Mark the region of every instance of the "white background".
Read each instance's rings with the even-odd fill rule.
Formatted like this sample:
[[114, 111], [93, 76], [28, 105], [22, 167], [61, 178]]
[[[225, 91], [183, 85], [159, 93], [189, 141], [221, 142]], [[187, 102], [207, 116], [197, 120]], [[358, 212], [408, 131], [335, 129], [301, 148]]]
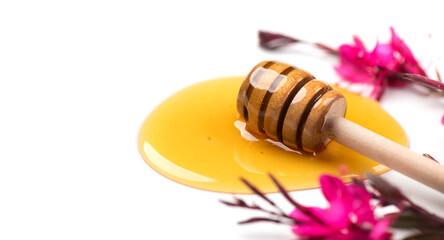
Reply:
[[[379, 1], [358, 2], [276, 1], [77, 1], [1, 1], [0, 6], [0, 239], [294, 239], [288, 227], [269, 224], [239, 226], [235, 223], [256, 213], [223, 207], [217, 199], [231, 199], [229, 195], [206, 192], [179, 185], [159, 175], [146, 165], [138, 153], [136, 139], [140, 125], [153, 108], [170, 95], [188, 85], [212, 78], [246, 74], [257, 62], [267, 59], [276, 59], [294, 64], [315, 74], [319, 78], [333, 83], [339, 79], [332, 67], [336, 61], [311, 48], [301, 46], [282, 53], [262, 51], [257, 44], [257, 31], [261, 29], [285, 33], [311, 41], [319, 41], [335, 47], [351, 41], [353, 33], [361, 36], [370, 49], [378, 38], [382, 41], [389, 38], [389, 26], [394, 26], [398, 33], [408, 44], [434, 78], [434, 67], [444, 55], [444, 38], [442, 8], [431, 3]], [[402, 125], [409, 136], [412, 149], [420, 153], [427, 152], [444, 162], [444, 126], [439, 125], [444, 109], [443, 102], [435, 98], [426, 98], [411, 90], [389, 91], [381, 103]], [[391, 171], [385, 177], [430, 210], [444, 216], [444, 196]], [[325, 202], [317, 189], [292, 194], [303, 203], [324, 206]], [[283, 199], [274, 194], [277, 202], [284, 203]]]

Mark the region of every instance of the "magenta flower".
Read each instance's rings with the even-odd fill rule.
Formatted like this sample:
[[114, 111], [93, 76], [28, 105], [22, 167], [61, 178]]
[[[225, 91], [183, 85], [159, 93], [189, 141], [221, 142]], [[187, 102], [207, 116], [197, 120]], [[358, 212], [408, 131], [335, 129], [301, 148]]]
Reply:
[[326, 175], [320, 176], [320, 181], [323, 194], [330, 204], [328, 208], [324, 209], [316, 207], [306, 207], [302, 209], [297, 208], [289, 215], [298, 222], [291, 228], [296, 235], [310, 239], [323, 239], [327, 240], [340, 239], [352, 239], [375, 240], [390, 239], [391, 234], [386, 231], [390, 224], [390, 218], [385, 218], [378, 220], [375, 218], [372, 205], [370, 204], [371, 196], [364, 187], [354, 184], [350, 185], [346, 185], [338, 178]]
[[391, 86], [398, 87], [403, 86], [408, 83], [402, 78], [401, 74], [408, 73], [417, 74], [423, 76], [427, 76], [425, 72], [419, 64], [409, 48], [396, 34], [391, 27], [391, 41], [388, 43], [377, 43], [375, 47], [371, 52], [367, 50], [362, 42], [358, 37], [354, 37], [354, 44], [347, 44], [341, 45], [339, 49], [340, 65], [334, 68], [344, 80], [354, 83], [370, 84], [374, 86], [370, 96], [378, 100], [382, 97], [386, 86]]
[[[306, 44], [322, 50], [331, 55], [339, 57], [340, 64], [334, 68], [344, 80], [352, 83], [365, 84], [372, 88], [369, 97], [380, 100], [387, 86], [397, 87], [401, 87], [411, 82], [425, 86], [435, 93], [444, 95], [444, 83], [442, 83], [438, 72], [438, 81], [428, 78], [426, 73], [417, 61], [409, 47], [405, 43], [395, 32], [393, 28], [390, 28], [391, 34], [391, 40], [387, 43], [377, 43], [375, 47], [372, 51], [368, 51], [362, 42], [358, 37], [354, 37], [353, 44], [347, 44], [341, 45], [339, 49], [334, 48], [319, 42], [311, 42], [281, 34], [264, 31], [259, 31], [259, 42], [261, 47], [267, 50], [273, 50], [280, 49], [292, 44]], [[444, 115], [441, 121], [444, 126]]]
[[[381, 178], [367, 173], [368, 185], [361, 179], [353, 179], [352, 183], [346, 185], [339, 178], [326, 175], [320, 176], [320, 182], [323, 194], [329, 203], [329, 207], [324, 209], [317, 207], [308, 207], [302, 205], [292, 198], [287, 190], [278, 181], [273, 175], [269, 174], [269, 176], [285, 199], [295, 208], [289, 215], [258, 188], [245, 179], [241, 178], [242, 182], [255, 194], [270, 205], [274, 210], [264, 208], [254, 203], [248, 203], [240, 198], [234, 197], [234, 201], [220, 201], [228, 206], [252, 210], [264, 213], [268, 216], [256, 216], [240, 222], [238, 224], [248, 224], [260, 222], [268, 222], [288, 225], [292, 227], [293, 232], [303, 239], [318, 240], [350, 240], [354, 239], [367, 240], [386, 240], [391, 238], [392, 234], [387, 231], [389, 227], [401, 229], [417, 230], [416, 235], [405, 239], [444, 239], [444, 219], [430, 213], [410, 200], [399, 190]], [[376, 208], [383, 208], [389, 206], [395, 207], [397, 212], [389, 213], [380, 218], [376, 218], [374, 212]], [[435, 160], [430, 155], [426, 154], [428, 158]]]

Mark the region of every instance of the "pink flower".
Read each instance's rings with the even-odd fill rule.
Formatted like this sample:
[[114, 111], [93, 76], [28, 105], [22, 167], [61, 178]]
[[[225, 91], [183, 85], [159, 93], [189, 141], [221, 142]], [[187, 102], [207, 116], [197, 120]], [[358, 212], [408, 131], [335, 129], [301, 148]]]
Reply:
[[389, 239], [392, 235], [386, 231], [390, 223], [390, 219], [384, 218], [378, 221], [374, 215], [373, 209], [370, 203], [371, 197], [365, 188], [356, 184], [346, 185], [338, 178], [326, 175], [322, 175], [320, 180], [322, 191], [325, 197], [330, 204], [329, 208], [324, 209], [316, 207], [305, 207], [302, 209], [296, 209], [289, 215], [299, 223], [295, 224], [292, 229], [295, 234], [310, 239], [323, 239], [328, 240], [339, 239], [343, 240], [352, 239], [372, 240]]
[[374, 86], [370, 96], [378, 100], [382, 97], [386, 86], [391, 86], [398, 87], [403, 86], [407, 83], [400, 75], [404, 73], [412, 73], [426, 76], [425, 72], [416, 60], [408, 46], [396, 34], [393, 28], [390, 28], [391, 32], [391, 41], [388, 43], [377, 43], [375, 47], [371, 52], [367, 50], [362, 42], [358, 37], [354, 37], [354, 44], [350, 45], [349, 44], [341, 45], [339, 49], [340, 63], [335, 69], [343, 79], [353, 83], [363, 83], [370, 84]]
[[[409, 199], [398, 189], [379, 177], [367, 173], [369, 182], [367, 186], [361, 179], [353, 179], [352, 184], [346, 185], [338, 178], [326, 175], [320, 176], [321, 189], [330, 206], [325, 209], [317, 207], [306, 207], [295, 201], [284, 187], [273, 175], [269, 173], [269, 176], [285, 199], [297, 209], [287, 215], [279, 206], [256, 187], [245, 179], [241, 178], [242, 182], [254, 193], [271, 206], [274, 210], [266, 209], [254, 203], [250, 204], [243, 200], [235, 197], [233, 201], [220, 201], [227, 206], [259, 211], [268, 214], [268, 216], [253, 217], [238, 223], [247, 224], [261, 222], [268, 222], [288, 225], [290, 224], [294, 233], [305, 239], [316, 240], [350, 240], [354, 239], [365, 240], [385, 240], [390, 239], [391, 235], [387, 230], [390, 226], [395, 228], [412, 230], [416, 229], [420, 233], [407, 239], [444, 239], [444, 219], [430, 213]], [[399, 212], [389, 213], [379, 219], [375, 218], [374, 209], [389, 206], [395, 207]], [[429, 154], [424, 155], [430, 159], [435, 160]]]

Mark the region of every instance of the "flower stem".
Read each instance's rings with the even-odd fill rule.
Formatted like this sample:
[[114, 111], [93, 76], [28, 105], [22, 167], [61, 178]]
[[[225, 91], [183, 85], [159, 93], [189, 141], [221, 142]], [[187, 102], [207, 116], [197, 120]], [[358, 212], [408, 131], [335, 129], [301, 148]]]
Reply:
[[440, 91], [444, 91], [444, 83], [434, 80], [418, 74], [409, 73], [405, 73], [403, 74], [402, 75], [403, 79], [405, 79], [413, 82], [430, 88], [436, 90]]
[[330, 54], [334, 55], [338, 55], [339, 53], [337, 49], [333, 48], [322, 43], [312, 42], [307, 41], [299, 39], [285, 35], [277, 33], [274, 33], [266, 31], [259, 31], [259, 43], [262, 48], [269, 50], [274, 50], [291, 44], [300, 43], [313, 46], [313, 47], [318, 48], [325, 51]]

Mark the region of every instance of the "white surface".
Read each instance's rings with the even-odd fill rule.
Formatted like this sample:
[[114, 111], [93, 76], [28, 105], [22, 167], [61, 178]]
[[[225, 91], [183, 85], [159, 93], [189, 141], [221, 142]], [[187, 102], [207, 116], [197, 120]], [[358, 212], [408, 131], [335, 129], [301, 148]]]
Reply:
[[[141, 123], [154, 107], [167, 97], [185, 86], [211, 78], [245, 74], [258, 62], [265, 59], [275, 59], [292, 63], [315, 74], [317, 78], [332, 82], [339, 79], [332, 69], [333, 59], [325, 59], [323, 54], [310, 48], [296, 47], [289, 53], [266, 52], [257, 47], [257, 31], [261, 29], [281, 32], [309, 40], [322, 42], [334, 46], [351, 41], [353, 33], [361, 36], [370, 48], [378, 36], [382, 40], [389, 36], [388, 26], [394, 26], [401, 37], [406, 40], [417, 56], [429, 66], [439, 60], [436, 56], [444, 56], [444, 35], [441, 24], [443, 19], [441, 5], [382, 1], [363, 3], [331, 1], [327, 3], [286, 1], [223, 1], [219, 3], [208, 1], [1, 1], [0, 7], [0, 239], [278, 239], [293, 239], [288, 227], [269, 224], [237, 226], [235, 222], [256, 214], [222, 206], [217, 199], [230, 199], [229, 195], [205, 192], [180, 185], [157, 174], [144, 163], [137, 150], [136, 139]], [[444, 111], [443, 101], [419, 96], [413, 92], [396, 90], [389, 93], [383, 100], [383, 105], [403, 126], [410, 137], [412, 150], [427, 153], [444, 162], [444, 127], [438, 123]], [[420, 203], [435, 212], [444, 215], [443, 196], [391, 171], [386, 177]], [[325, 203], [317, 189], [292, 194], [302, 202], [321, 206]], [[278, 202], [286, 202], [277, 195]]]

